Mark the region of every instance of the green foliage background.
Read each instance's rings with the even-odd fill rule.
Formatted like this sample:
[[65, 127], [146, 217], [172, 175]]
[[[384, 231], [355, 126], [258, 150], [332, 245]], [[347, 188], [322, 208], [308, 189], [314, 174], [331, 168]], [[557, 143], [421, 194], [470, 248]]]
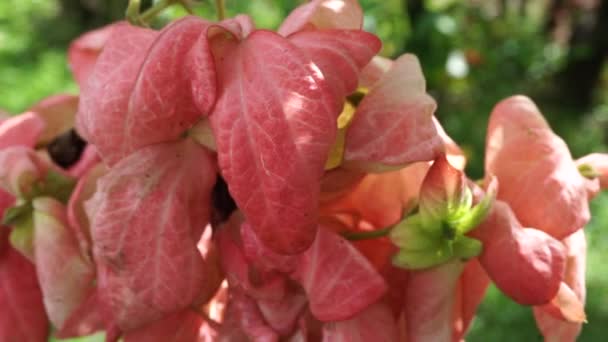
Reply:
[[[483, 145], [488, 116], [494, 104], [504, 97], [518, 93], [526, 93], [535, 100], [557, 133], [567, 141], [575, 158], [591, 152], [608, 152], [608, 71], [602, 58], [596, 71], [589, 74], [589, 62], [595, 53], [606, 53], [608, 27], [600, 27], [588, 37], [560, 41], [549, 28], [552, 16], [551, 6], [560, 2], [545, 0], [519, 1], [508, 0], [482, 1], [428, 0], [424, 1], [388, 0], [359, 0], [365, 11], [365, 28], [379, 35], [384, 40], [383, 55], [394, 57], [406, 52], [418, 54], [428, 81], [429, 92], [437, 99], [439, 106], [437, 114], [447, 131], [467, 152], [469, 159], [468, 173], [473, 177], [481, 177], [483, 172]], [[122, 17], [127, 0], [1, 0], [0, 5], [0, 108], [15, 114], [22, 112], [38, 100], [58, 92], [78, 93], [66, 63], [66, 49], [70, 41], [85, 31]], [[588, 320], [579, 341], [604, 341], [608, 318], [608, 277], [604, 259], [608, 254], [608, 195], [604, 194], [592, 202], [593, 219], [586, 229], [589, 243], [588, 270]], [[468, 341], [541, 341], [529, 309], [513, 303], [493, 287], [489, 291], [469, 334]], [[248, 12], [260, 28], [276, 28], [284, 17], [302, 1], [274, 0], [226, 0], [229, 15]], [[592, 9], [568, 8], [575, 24], [591, 14], [606, 21], [607, 5]], [[211, 1], [202, 1], [196, 7], [197, 14], [209, 19], [216, 17]], [[155, 24], [159, 26], [172, 19], [184, 15], [184, 11], [177, 7], [167, 10]], [[101, 341], [104, 336], [98, 335], [81, 341]]]

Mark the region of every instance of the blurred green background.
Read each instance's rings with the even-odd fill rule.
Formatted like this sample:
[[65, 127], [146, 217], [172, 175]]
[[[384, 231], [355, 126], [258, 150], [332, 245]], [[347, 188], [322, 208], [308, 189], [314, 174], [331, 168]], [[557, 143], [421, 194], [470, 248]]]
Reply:
[[[426, 0], [359, 0], [365, 11], [365, 28], [379, 35], [384, 42], [383, 55], [393, 57], [409, 51], [419, 57], [427, 78], [429, 91], [439, 104], [437, 115], [449, 134], [465, 149], [469, 158], [468, 175], [481, 178], [483, 167], [483, 145], [488, 115], [496, 102], [507, 96], [518, 93], [526, 94], [535, 100], [556, 132], [565, 138], [575, 158], [591, 152], [608, 152], [608, 1], [594, 0]], [[71, 40], [83, 32], [122, 18], [128, 0], [1, 0], [0, 5], [0, 109], [16, 114], [25, 110], [36, 101], [54, 93], [78, 91], [66, 64], [66, 49]], [[608, 257], [608, 234], [601, 231], [608, 229], [608, 195], [604, 194], [592, 201], [593, 219], [586, 229], [589, 242], [587, 323], [578, 341], [605, 341], [608, 331], [608, 273], [604, 258]], [[530, 309], [514, 304], [492, 287], [480, 309], [467, 340], [473, 341], [542, 341], [535, 327]], [[226, 0], [228, 14], [249, 13], [260, 28], [276, 28], [287, 13], [302, 1], [281, 0]], [[196, 2], [196, 13], [206, 18], [215, 19], [212, 0]], [[185, 14], [181, 8], [175, 7], [164, 12], [156, 26]], [[144, 6], [150, 6], [151, 0], [142, 0]]]

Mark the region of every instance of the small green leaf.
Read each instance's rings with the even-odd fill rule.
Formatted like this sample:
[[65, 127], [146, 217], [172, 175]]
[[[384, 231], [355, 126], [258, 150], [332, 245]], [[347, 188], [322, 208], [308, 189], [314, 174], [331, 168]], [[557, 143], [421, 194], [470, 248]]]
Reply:
[[33, 216], [30, 211], [30, 214], [24, 217], [17, 222], [12, 226], [14, 227], [9, 237], [9, 241], [13, 247], [27, 257], [33, 260], [33, 235], [34, 231], [33, 220]]
[[425, 230], [420, 215], [414, 215], [407, 218], [394, 227], [390, 234], [390, 237], [394, 244], [407, 251], [420, 251], [437, 248], [441, 240], [440, 234], [429, 234], [429, 230]]
[[478, 240], [464, 236], [462, 236], [454, 242], [452, 246], [453, 248], [454, 255], [462, 259], [469, 259], [479, 255], [482, 251], [483, 247], [482, 243]]
[[457, 224], [466, 214], [470, 212], [472, 206], [473, 198], [472, 193], [469, 187], [465, 187], [465, 188], [459, 203], [449, 204], [446, 216], [446, 221], [452, 226], [457, 226]]
[[31, 199], [38, 197], [43, 197], [47, 196], [55, 198], [64, 204], [68, 202], [72, 192], [76, 184], [76, 180], [68, 176], [53, 170], [47, 171], [47, 173], [43, 181], [36, 184], [29, 197]]
[[2, 219], [2, 225], [9, 226], [13, 226], [17, 224], [21, 220], [29, 216], [31, 216], [33, 209], [31, 202], [28, 201], [11, 207], [6, 210]]
[[450, 260], [454, 256], [448, 243], [445, 243], [437, 249], [424, 251], [414, 251], [400, 250], [393, 258], [393, 264], [398, 267], [415, 270], [423, 269], [435, 266], [440, 265]]
[[486, 218], [490, 212], [495, 201], [497, 192], [497, 187], [496, 182], [497, 181], [493, 180], [488, 188], [487, 192], [483, 199], [467, 213], [457, 222], [457, 229], [461, 234], [465, 234], [472, 230], [481, 224]]

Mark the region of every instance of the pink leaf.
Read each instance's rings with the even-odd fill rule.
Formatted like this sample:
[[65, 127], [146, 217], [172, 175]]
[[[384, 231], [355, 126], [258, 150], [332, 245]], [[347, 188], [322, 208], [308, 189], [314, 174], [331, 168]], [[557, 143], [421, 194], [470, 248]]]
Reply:
[[464, 171], [466, 164], [466, 157], [463, 150], [459, 147], [456, 143], [445, 131], [435, 116], [434, 115], [433, 120], [437, 132], [444, 142], [446, 155], [448, 160], [452, 166], [460, 170]]
[[388, 58], [380, 56], [375, 56], [364, 68], [361, 72], [359, 83], [361, 87], [369, 88], [376, 84], [393, 65], [394, 61]]
[[361, 8], [356, 0], [314, 0], [306, 4], [300, 6], [293, 10], [287, 18], [283, 22], [279, 28], [278, 33], [284, 36], [288, 36], [311, 26], [317, 29], [328, 29], [332, 28], [345, 29], [360, 29], [363, 23], [363, 13]]
[[186, 309], [180, 312], [171, 314], [162, 318], [157, 321], [152, 322], [138, 329], [129, 332], [124, 335], [124, 342], [137, 342], [141, 341], [152, 342], [198, 342], [199, 330], [204, 323], [202, 317], [198, 314], [191, 310]]
[[[105, 328], [110, 329], [112, 321], [105, 305], [100, 300], [97, 291], [91, 291], [88, 296], [80, 305], [69, 317], [64, 323], [62, 328], [55, 333], [55, 337], [61, 339], [80, 336], [89, 335]], [[110, 336], [109, 332], [106, 336]]]
[[563, 277], [565, 266], [565, 251], [561, 243], [542, 231], [528, 228], [523, 228], [508, 205], [500, 201], [496, 201], [493, 209], [487, 218], [478, 228], [471, 232], [471, 236], [483, 242], [483, 250], [478, 259], [494, 283], [506, 294], [518, 303], [525, 305], [538, 305], [547, 303], [556, 295]]
[[91, 229], [89, 219], [86, 213], [84, 203], [94, 195], [97, 187], [97, 180], [105, 174], [109, 170], [102, 164], [98, 164], [90, 169], [80, 177], [70, 197], [67, 209], [68, 226], [72, 231], [72, 235], [77, 239], [82, 255], [92, 255]]
[[379, 299], [388, 290], [384, 280], [364, 256], [358, 252], [356, 248], [346, 240], [334, 233], [324, 229], [319, 229], [315, 242], [306, 252], [301, 255], [301, 260], [293, 277], [301, 283], [308, 296], [310, 309], [314, 316], [321, 321], [331, 321], [349, 319]]
[[0, 149], [3, 149], [9, 146], [18, 146], [18, 145], [30, 147], [34, 147], [45, 128], [44, 120], [34, 113], [30, 112], [25, 113], [17, 116], [15, 116], [0, 122]]
[[467, 185], [466, 178], [463, 172], [451, 166], [446, 157], [444, 155], [437, 158], [429, 170], [425, 177], [420, 190], [419, 207], [421, 214], [426, 215], [435, 219], [441, 220], [446, 218], [450, 209], [457, 209], [465, 199], [468, 190]]
[[89, 144], [85, 148], [79, 160], [68, 169], [68, 174], [76, 179], [81, 177], [92, 168], [99, 164], [101, 160], [100, 159], [97, 150], [94, 145]]
[[31, 192], [35, 183], [43, 178], [47, 171], [48, 167], [34, 150], [30, 148], [22, 146], [12, 146], [0, 150], [0, 165], [3, 165], [0, 169], [0, 187], [13, 195], [13, 196], [22, 198], [28, 196]]
[[375, 35], [359, 30], [335, 30], [309, 31], [299, 32], [289, 37], [290, 41], [298, 47], [304, 54], [310, 58], [321, 71], [325, 80], [332, 92], [336, 103], [337, 110], [341, 111], [344, 104], [344, 97], [354, 92], [357, 88], [360, 71], [367, 65], [372, 58], [381, 48], [381, 42]]
[[397, 223], [402, 217], [403, 213], [416, 207], [421, 186], [430, 165], [429, 163], [420, 162], [396, 171], [391, 171], [380, 174], [369, 174], [354, 188], [352, 192], [336, 203], [330, 205], [326, 208], [338, 213], [343, 212], [354, 212], [364, 220], [378, 228], [382, 228]]
[[286, 278], [278, 273], [258, 267], [254, 267], [245, 256], [242, 246], [237, 243], [238, 225], [235, 227], [230, 227], [230, 220], [228, 224], [224, 224], [218, 232], [216, 236], [220, 254], [220, 260], [228, 282], [232, 288], [237, 288], [246, 295], [255, 299], [259, 299], [263, 298], [268, 299], [279, 300], [284, 296], [286, 289]]
[[459, 261], [453, 261], [430, 269], [410, 272], [408, 277], [407, 284], [405, 308], [405, 316], [407, 327], [407, 340], [412, 342], [421, 341], [450, 341], [452, 334], [453, 307], [455, 300], [455, 292], [464, 264]]
[[74, 77], [81, 88], [83, 88], [88, 78], [92, 72], [96, 62], [106, 43], [112, 35], [112, 30], [117, 26], [125, 24], [115, 23], [84, 33], [71, 43], [68, 50], [68, 61]]
[[[6, 209], [14, 205], [15, 197], [0, 188], [0, 216], [4, 216]], [[0, 259], [5, 250], [9, 245], [8, 237], [10, 233], [10, 228], [0, 224]]]
[[486, 159], [485, 164], [486, 174], [496, 176], [501, 186], [497, 198], [508, 203], [523, 225], [539, 229], [558, 239], [562, 239], [585, 225], [590, 217], [585, 180], [579, 173], [567, 147], [563, 140], [553, 133], [538, 109], [530, 99], [522, 96], [514, 96], [500, 102], [494, 109], [491, 115], [486, 143]]
[[96, 145], [103, 159], [111, 165], [141, 147], [156, 143], [176, 140], [204, 114], [208, 114], [215, 102], [216, 94], [216, 79], [207, 35], [210, 28], [216, 26], [195, 17], [186, 17], [166, 27], [160, 32], [135, 27], [124, 24], [116, 25], [92, 73], [89, 81], [82, 91], [77, 123], [80, 133], [90, 142]]
[[270, 327], [266, 323], [254, 300], [237, 290], [231, 292], [231, 298], [226, 311], [226, 315], [227, 319], [224, 323], [220, 332], [220, 341], [245, 341], [250, 340], [258, 342], [279, 342], [279, 335]]
[[279, 300], [271, 300], [261, 299], [257, 301], [258, 307], [264, 319], [268, 324], [274, 330], [283, 336], [288, 336], [294, 329], [298, 319], [303, 311], [305, 310], [307, 302], [306, 296], [300, 291], [293, 289], [291, 291], [287, 292], [285, 296]]
[[319, 183], [330, 148], [334, 141], [337, 129], [334, 101], [322, 79], [318, 68], [287, 40], [269, 31], [255, 31], [242, 42], [227, 42], [222, 46], [216, 46], [216, 61], [218, 65], [220, 96], [214, 112], [210, 117], [218, 148], [218, 157], [222, 174], [228, 183], [230, 192], [261, 240], [272, 249], [283, 254], [295, 254], [303, 251], [311, 244], [315, 237]]
[[190, 140], [180, 142], [154, 145], [140, 150], [115, 165], [108, 174], [99, 179], [95, 196], [85, 204], [91, 221], [95, 258], [98, 268], [98, 285], [103, 299], [109, 302], [120, 328], [124, 330], [132, 329], [193, 304], [206, 282], [202, 257], [196, 246], [209, 219], [211, 190], [215, 181], [215, 168], [209, 154], [206, 150]]
[[564, 281], [560, 287], [560, 291], [550, 303], [539, 307], [534, 307], [534, 315], [540, 331], [547, 340], [554, 341], [570, 341], [575, 340], [581, 330], [582, 326], [581, 319], [584, 320], [584, 305], [586, 297], [585, 279], [587, 244], [583, 230], [582, 228], [562, 241], [567, 249], [567, 255], [568, 259], [566, 269]]
[[38, 278], [43, 295], [44, 304], [50, 320], [57, 329], [62, 329], [66, 321], [85, 300], [94, 289], [94, 283], [95, 271], [91, 261], [80, 253], [80, 249], [77, 241], [67, 226], [67, 219], [64, 205], [49, 197], [40, 197], [33, 200], [34, 214], [34, 256]]
[[466, 263], [465, 267], [459, 279], [458, 286], [456, 290], [456, 299], [454, 307], [454, 328], [453, 341], [460, 341], [464, 338], [477, 310], [477, 308], [482, 301], [490, 283], [490, 279], [476, 257]]
[[34, 267], [27, 259], [14, 249], [8, 248], [0, 257], [0, 312], [0, 341], [39, 342], [47, 342], [49, 327]]
[[375, 170], [399, 167], [418, 161], [429, 161], [435, 159], [444, 149], [442, 140], [437, 131], [433, 122], [433, 113], [436, 107], [436, 103], [425, 91], [425, 80], [418, 61], [413, 55], [406, 54], [397, 59], [391, 67], [377, 83], [371, 87], [369, 92], [363, 99], [357, 108], [354, 118], [348, 129], [346, 137], [345, 165], [351, 165], [358, 168]]
[[249, 223], [245, 222], [241, 225], [241, 237], [243, 244], [243, 250], [245, 257], [257, 266], [266, 271], [279, 271], [285, 273], [291, 273], [296, 267], [297, 257], [293, 256], [288, 256], [276, 253], [264, 245], [256, 235]]
[[352, 318], [347, 320], [334, 322], [328, 322], [323, 325], [323, 342], [365, 342], [369, 341], [380, 342], [387, 342], [398, 341], [397, 328], [395, 321], [388, 306], [376, 302]]
[[38, 144], [46, 144], [52, 141], [55, 137], [68, 131], [73, 127], [78, 105], [79, 98], [77, 96], [65, 94], [58, 94], [46, 98], [39, 102], [29, 109], [29, 111], [35, 113], [43, 120], [45, 128], [38, 140]]

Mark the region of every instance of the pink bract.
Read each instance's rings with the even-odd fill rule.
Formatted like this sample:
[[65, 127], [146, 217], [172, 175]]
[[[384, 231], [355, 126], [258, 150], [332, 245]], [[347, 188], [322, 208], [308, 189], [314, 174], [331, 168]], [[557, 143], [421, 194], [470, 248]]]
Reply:
[[[327, 157], [337, 131], [336, 119], [340, 109], [336, 108], [337, 100], [329, 89], [321, 70], [292, 42], [274, 33], [267, 31], [255, 31], [242, 41], [226, 41], [217, 47], [215, 55], [218, 69], [220, 93], [211, 121], [218, 148], [218, 158], [221, 171], [229, 186], [230, 192], [261, 240], [273, 250], [286, 254], [300, 253], [310, 246], [315, 237], [319, 183]], [[366, 33], [361, 32], [342, 40], [342, 44], [352, 44]], [[375, 51], [367, 50], [370, 59]], [[336, 35], [335, 40], [345, 37]]]
[[433, 122], [433, 113], [436, 107], [436, 103], [426, 92], [425, 81], [418, 60], [412, 55], [403, 55], [393, 63], [391, 67], [370, 89], [357, 108], [353, 121], [347, 132], [346, 139], [345, 161], [347, 165], [351, 164], [355, 167], [369, 170], [399, 168], [414, 162], [434, 160], [444, 149], [442, 140], [437, 131]]
[[95, 270], [91, 261], [86, 256], [82, 255], [77, 241], [67, 226], [67, 219], [64, 206], [52, 198], [42, 197], [35, 199], [33, 203], [34, 211], [34, 256], [38, 278], [42, 290], [45, 307], [50, 320], [57, 329], [61, 330], [65, 323], [86, 298], [90, 295], [94, 288], [93, 282], [95, 275]]
[[42, 295], [39, 287], [35, 269], [32, 263], [14, 249], [9, 247], [0, 257], [0, 308], [0, 341], [11, 341], [40, 342], [47, 341], [49, 326], [42, 299]]
[[531, 100], [523, 96], [514, 96], [500, 102], [494, 109], [491, 115], [486, 143], [486, 155], [485, 166], [487, 175], [495, 175], [501, 185], [497, 198], [508, 203], [519, 220], [525, 226], [537, 228], [558, 239], [562, 239], [585, 225], [590, 217], [585, 180], [580, 174], [564, 141], [554, 134], [538, 109]]
[[288, 36], [296, 32], [307, 29], [326, 29], [330, 28], [347, 29], [360, 29], [363, 23], [363, 15], [361, 7], [356, 0], [314, 0], [306, 4], [302, 5], [297, 8], [286, 18], [278, 29], [278, 33], [284, 36]]
[[566, 265], [565, 249], [560, 242], [542, 231], [529, 228], [523, 228], [508, 205], [501, 201], [497, 201], [487, 219], [475, 230], [469, 234], [483, 242], [483, 250], [479, 258], [481, 264], [497, 287], [518, 303], [525, 305], [538, 305], [547, 303], [557, 294]]
[[331, 321], [348, 319], [378, 300], [387, 290], [386, 283], [365, 257], [358, 252], [349, 242], [336, 234], [321, 228], [318, 232], [315, 242], [308, 251], [303, 254], [294, 275], [295, 279], [301, 283], [309, 298], [309, 306], [312, 313], [316, 318], [322, 321]]
[[138, 149], [151, 144], [176, 140], [204, 115], [208, 115], [216, 100], [216, 77], [208, 37], [222, 31], [218, 25], [193, 17], [186, 17], [166, 27], [160, 32], [131, 26], [125, 23], [115, 25], [86, 85], [82, 90], [77, 121], [78, 130], [88, 141], [96, 145], [105, 162], [111, 165]]
[[32, 147], [35, 145], [45, 128], [45, 123], [36, 113], [28, 112], [21, 115], [10, 118], [0, 122], [0, 149], [3, 149], [9, 146], [19, 146], [17, 145]]
[[114, 23], [92, 31], [90, 31], [82, 35], [72, 42], [68, 50], [68, 57], [69, 65], [76, 81], [81, 88], [85, 86], [86, 82], [91, 74], [96, 62], [106, 43], [110, 38], [112, 34], [112, 30], [117, 26], [121, 25], [121, 23]]
[[136, 328], [193, 304], [200, 297], [207, 278], [203, 259], [196, 246], [209, 219], [209, 205], [211, 189], [215, 181], [215, 166], [206, 150], [189, 140], [180, 142], [155, 145], [142, 149], [119, 162], [106, 175], [99, 179], [97, 191], [85, 206], [90, 217], [95, 259], [98, 269], [98, 286], [102, 296], [110, 305], [120, 328], [127, 330]]

